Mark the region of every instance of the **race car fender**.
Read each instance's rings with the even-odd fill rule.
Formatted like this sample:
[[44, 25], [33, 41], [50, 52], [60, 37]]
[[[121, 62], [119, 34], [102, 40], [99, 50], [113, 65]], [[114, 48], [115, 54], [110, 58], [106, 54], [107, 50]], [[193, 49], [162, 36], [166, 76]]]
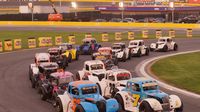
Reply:
[[126, 87], [119, 86], [117, 87], [116, 88], [120, 91]]
[[119, 109], [119, 105], [116, 99], [110, 99], [106, 100], [106, 108], [107, 112], [117, 112]]
[[39, 70], [37, 66], [35, 65], [37, 64], [31, 64], [29, 68], [31, 71], [32, 69], [32, 74], [38, 74], [39, 72]]
[[127, 107], [127, 106], [125, 102], [126, 102], [127, 97], [129, 97], [128, 93], [124, 91], [120, 91], [116, 93], [116, 95], [120, 95], [123, 100], [124, 105], [123, 103], [125, 110], [128, 110], [126, 109]]
[[81, 81], [84, 75], [84, 71], [78, 71], [78, 72], [80, 79]]
[[162, 106], [158, 100], [152, 98], [149, 98], [142, 100], [141, 104], [144, 100], [145, 101], [148, 102], [151, 107], [154, 111], [158, 111], [163, 110]]
[[126, 56], [127, 59], [129, 57], [130, 49], [126, 48], [125, 50]]
[[63, 112], [67, 112], [67, 108], [69, 107], [67, 107], [71, 100], [68, 94], [68, 93], [65, 92], [63, 95], [58, 95], [57, 98], [59, 98], [62, 104], [63, 110]]
[[151, 49], [155, 49], [156, 47], [156, 43], [151, 43], [150, 46]]
[[99, 112], [97, 107], [96, 104], [88, 102], [82, 102], [80, 103], [83, 108], [84, 108], [85, 112]]
[[166, 44], [160, 44], [159, 46], [158, 44], [158, 49], [163, 49]]
[[72, 59], [75, 59], [76, 57], [76, 52], [77, 54], [76, 49], [72, 49], [71, 51], [72, 57]]
[[61, 55], [63, 55], [67, 57], [69, 57], [69, 52], [67, 50], [66, 52]]
[[133, 48], [131, 52], [131, 53], [136, 54], [138, 53], [139, 47], [135, 48]]
[[98, 85], [100, 86], [100, 89], [103, 97], [105, 95], [105, 91], [107, 86], [108, 86], [106, 82], [106, 79], [102, 79], [99, 83], [98, 81]]
[[95, 82], [95, 83], [99, 82], [99, 81], [98, 77], [92, 75], [88, 75], [88, 79], [91, 81]]
[[124, 52], [122, 51], [117, 53], [117, 58], [122, 58], [124, 54]]
[[172, 49], [173, 49], [175, 44], [177, 43], [175, 42], [170, 43], [172, 44]]
[[76, 49], [78, 51], [80, 51], [80, 46], [77, 46]]
[[177, 108], [181, 107], [182, 103], [180, 98], [176, 95], [169, 95], [170, 99], [169, 102], [170, 100], [170, 107], [174, 109], [175, 108]]

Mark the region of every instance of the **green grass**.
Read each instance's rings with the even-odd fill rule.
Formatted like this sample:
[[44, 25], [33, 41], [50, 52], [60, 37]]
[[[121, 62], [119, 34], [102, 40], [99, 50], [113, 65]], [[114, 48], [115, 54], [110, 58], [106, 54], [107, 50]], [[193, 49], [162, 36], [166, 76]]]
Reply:
[[[64, 42], [68, 42], [68, 35], [73, 34], [76, 36], [76, 44], [81, 44], [82, 39], [85, 37], [86, 32], [73, 32], [57, 31], [0, 31], [0, 41], [4, 41], [6, 39], [14, 39], [18, 38], [22, 39], [22, 48], [28, 48], [27, 43], [28, 38], [31, 37], [36, 37], [34, 38], [43, 37], [52, 37], [54, 43], [54, 37], [57, 36], [62, 36]], [[92, 32], [93, 37], [95, 37], [99, 43], [100, 41], [101, 43], [101, 32]], [[114, 37], [115, 35], [113, 31], [112, 33], [108, 33], [109, 35], [109, 41], [114, 41]], [[137, 31], [139, 32], [135, 32], [135, 38], [137, 39], [142, 38], [142, 36], [141, 32]], [[127, 40], [127, 32], [123, 32], [125, 33], [122, 33], [122, 41]], [[177, 33], [176, 38], [183, 38], [186, 36], [183, 34], [178, 34]], [[155, 34], [149, 34], [149, 38], [155, 38]], [[200, 35], [196, 35], [193, 37], [200, 37]], [[164, 35], [166, 35], [165, 33]]]
[[153, 65], [151, 69], [153, 73], [161, 79], [175, 86], [200, 94], [200, 52], [196, 53], [194, 53], [179, 55], [167, 58], [160, 60], [154, 64]]

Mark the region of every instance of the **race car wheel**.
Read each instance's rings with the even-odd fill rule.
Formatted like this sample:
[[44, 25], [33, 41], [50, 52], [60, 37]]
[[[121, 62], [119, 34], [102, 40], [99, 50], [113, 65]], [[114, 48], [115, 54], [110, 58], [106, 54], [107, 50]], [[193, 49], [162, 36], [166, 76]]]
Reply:
[[41, 92], [40, 94], [40, 98], [44, 101], [47, 100], [47, 96], [43, 88], [40, 88]]
[[73, 54], [69, 53], [68, 60], [69, 63], [73, 62], [72, 61], [72, 55]]
[[80, 105], [77, 105], [75, 109], [75, 112], [85, 112], [84, 108]]
[[130, 60], [132, 56], [131, 55], [131, 51], [129, 49], [128, 58]]
[[168, 51], [168, 48], [166, 44], [163, 48], [163, 51], [166, 52]]
[[139, 49], [137, 53], [137, 56], [140, 57], [141, 57], [141, 50]]
[[100, 112], [106, 112], [106, 102], [103, 100], [98, 101], [96, 103], [97, 107]]
[[93, 51], [91, 47], [90, 47], [88, 51], [88, 54], [91, 55], [93, 54]]
[[176, 44], [174, 44], [174, 51], [177, 51], [178, 49], [178, 45]]
[[75, 77], [77, 81], [80, 80], [80, 74], [78, 73], [76, 73], [76, 77]]
[[66, 68], [68, 65], [68, 61], [66, 56], [64, 56], [63, 59], [63, 64]]
[[149, 49], [147, 47], [146, 50], [145, 55], [148, 56], [149, 54]]
[[97, 85], [98, 86], [100, 95], [102, 95], [101, 87], [98, 82]]
[[74, 60], [79, 60], [79, 54], [80, 53], [76, 52], [76, 59]]
[[36, 83], [33, 78], [32, 80], [31, 78], [31, 82], [32, 88], [36, 88]]
[[114, 65], [118, 65], [118, 59], [116, 59], [118, 58], [114, 59]]
[[113, 98], [115, 95], [119, 90], [116, 88], [115, 87], [111, 94]]
[[63, 107], [60, 99], [58, 98], [57, 97], [55, 106], [56, 112], [63, 112]]
[[124, 52], [122, 59], [123, 62], [126, 62], [126, 54]]
[[175, 109], [174, 112], [183, 112], [183, 103], [181, 101], [181, 107]]
[[118, 101], [117, 102], [119, 103], [119, 110], [125, 111], [124, 104], [124, 102], [122, 98], [118, 93], [117, 96], [116, 94], [114, 98]]
[[151, 107], [148, 102], [144, 101], [140, 104], [139, 108], [139, 112], [154, 112], [154, 111]]

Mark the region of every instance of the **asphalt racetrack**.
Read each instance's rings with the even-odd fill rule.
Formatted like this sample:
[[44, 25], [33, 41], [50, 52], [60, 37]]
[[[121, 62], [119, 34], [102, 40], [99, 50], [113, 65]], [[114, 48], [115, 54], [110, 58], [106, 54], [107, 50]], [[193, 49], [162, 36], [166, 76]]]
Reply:
[[[42, 49], [24, 50], [11, 53], [0, 54], [0, 108], [0, 112], [55, 112], [55, 111], [51, 103], [40, 100], [40, 97], [36, 90], [31, 88], [31, 84], [28, 75], [28, 68], [29, 64], [34, 62], [34, 54], [38, 52], [46, 52], [46, 48], [40, 48]], [[184, 112], [200, 112], [200, 99], [190, 96], [179, 93], [174, 92], [162, 88], [162, 90], [170, 94], [176, 94], [180, 96], [184, 104]], [[138, 74], [134, 72], [135, 67], [142, 61], [148, 58], [173, 53], [177, 53], [174, 51], [170, 52], [151, 52], [149, 56], [144, 56], [139, 58], [135, 57], [128, 61], [119, 63], [119, 67], [132, 71], [134, 78]], [[193, 50], [200, 50], [200, 39], [192, 39], [184, 38], [182, 39], [175, 39], [179, 46], [179, 50], [176, 52], [188, 51]], [[65, 69], [75, 74], [77, 71], [82, 69], [84, 61], [92, 59], [90, 55], [82, 55], [78, 61], [74, 61], [68, 65], [70, 66]], [[72, 28], [71, 30], [76, 31], [85, 31], [87, 32], [92, 30], [90, 29], [86, 30], [85, 28]], [[158, 41], [154, 39], [150, 39], [148, 40], [144, 40], [148, 46], [152, 42]], [[128, 29], [115, 29], [113, 28], [108, 30], [111, 31], [119, 31], [117, 30], [124, 31]], [[27, 28], [21, 28], [11, 28], [14, 30], [27, 30]], [[111, 43], [103, 43], [103, 46], [109, 46]], [[108, 29], [96, 29], [96, 30], [104, 31]], [[70, 27], [62, 30], [69, 31]], [[46, 28], [41, 28], [46, 30], [50, 30], [52, 29]], [[0, 27], [0, 30], [8, 28]], [[53, 30], [57, 28], [52, 28]]]

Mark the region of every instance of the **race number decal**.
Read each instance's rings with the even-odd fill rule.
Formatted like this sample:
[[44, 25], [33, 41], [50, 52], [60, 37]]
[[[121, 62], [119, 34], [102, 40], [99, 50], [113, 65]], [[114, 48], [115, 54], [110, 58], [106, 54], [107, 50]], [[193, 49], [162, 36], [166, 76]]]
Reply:
[[133, 103], [134, 108], [135, 107], [138, 106], [139, 98], [140, 100], [140, 95], [136, 94], [133, 94], [133, 98], [135, 99]]

